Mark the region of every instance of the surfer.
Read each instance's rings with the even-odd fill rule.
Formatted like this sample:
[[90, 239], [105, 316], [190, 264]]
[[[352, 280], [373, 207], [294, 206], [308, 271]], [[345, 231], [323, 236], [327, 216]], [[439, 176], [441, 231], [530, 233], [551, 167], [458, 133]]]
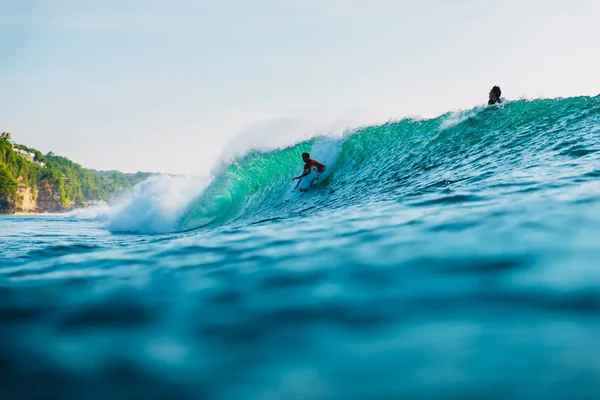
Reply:
[[[300, 183], [302, 178], [309, 175], [316, 170], [317, 174], [324, 172], [326, 168], [326, 166], [322, 164], [315, 160], [311, 159], [309, 153], [303, 153], [302, 156], [303, 161], [305, 162], [303, 174], [297, 177], [295, 177], [291, 180], [298, 180], [298, 183], [296, 185], [296, 189]], [[308, 189], [299, 189], [302, 191], [306, 191]]]
[[501, 96], [502, 92], [499, 86], [495, 86], [490, 90], [489, 94], [489, 98], [488, 105], [501, 104], [505, 101], [504, 100]]

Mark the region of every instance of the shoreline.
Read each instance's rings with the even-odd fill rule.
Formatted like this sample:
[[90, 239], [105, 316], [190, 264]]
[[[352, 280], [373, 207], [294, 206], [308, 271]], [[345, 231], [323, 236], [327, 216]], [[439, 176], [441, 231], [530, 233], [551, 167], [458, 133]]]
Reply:
[[56, 212], [50, 213], [52, 212], [24, 212], [4, 213], [0, 213], [0, 216], [17, 216], [38, 215], [59, 215], [66, 214], [72, 211], [71, 209], [71, 211], [63, 212]]
[[107, 204], [103, 205], [94, 205], [82, 207], [75, 207], [68, 210], [56, 212], [47, 212], [29, 211], [7, 212], [0, 212], [0, 216], [4, 215], [11, 216], [16, 215], [20, 216], [33, 215], [61, 215], [70, 213], [77, 210], [87, 209], [91, 209], [106, 206]]
[[72, 211], [71, 209], [70, 211], [60, 212], [17, 212], [10, 214], [5, 214], [8, 215], [59, 215], [68, 213]]

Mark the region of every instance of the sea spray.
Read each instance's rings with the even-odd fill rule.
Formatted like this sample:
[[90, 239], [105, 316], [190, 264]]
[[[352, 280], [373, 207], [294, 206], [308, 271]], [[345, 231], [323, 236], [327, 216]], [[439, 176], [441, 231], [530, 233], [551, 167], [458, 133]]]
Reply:
[[106, 214], [108, 228], [112, 231], [147, 233], [164, 233], [176, 230], [177, 222], [186, 206], [206, 185], [206, 179], [181, 177], [173, 177], [165, 175], [151, 177], [134, 187], [132, 191], [117, 199]]

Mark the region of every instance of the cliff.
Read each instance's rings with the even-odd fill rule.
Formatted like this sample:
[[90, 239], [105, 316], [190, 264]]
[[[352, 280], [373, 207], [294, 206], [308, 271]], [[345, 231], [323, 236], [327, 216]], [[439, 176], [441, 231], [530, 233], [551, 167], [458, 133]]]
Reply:
[[36, 189], [28, 186], [24, 182], [23, 178], [19, 178], [18, 183], [17, 194], [13, 198], [13, 207], [16, 212], [23, 212], [28, 213], [37, 211], [36, 196]]
[[65, 157], [59, 156], [51, 152], [43, 154], [38, 150], [13, 142], [10, 133], [4, 132], [0, 134], [0, 213], [56, 213], [68, 211], [74, 208], [103, 204], [123, 191], [131, 188], [138, 183], [155, 174], [141, 172], [130, 174], [117, 171], [99, 171], [87, 169]]
[[74, 202], [62, 203], [57, 185], [46, 179], [39, 181], [35, 187], [31, 187], [26, 184], [21, 176], [18, 180], [18, 186], [15, 194], [7, 195], [0, 195], [0, 213], [58, 213], [68, 211], [74, 208]]
[[75, 207], [75, 203], [73, 201], [61, 202], [61, 198], [59, 190], [56, 184], [52, 183], [47, 179], [39, 181], [37, 185], [37, 208], [36, 212], [45, 213], [54, 213], [67, 211], [71, 210]]

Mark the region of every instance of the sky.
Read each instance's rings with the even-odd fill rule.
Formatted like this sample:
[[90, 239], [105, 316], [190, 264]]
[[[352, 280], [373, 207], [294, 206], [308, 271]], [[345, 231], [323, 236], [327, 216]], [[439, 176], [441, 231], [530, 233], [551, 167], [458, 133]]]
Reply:
[[17, 143], [63, 155], [88, 168], [129, 172], [144, 171], [204, 175], [233, 148], [280, 146], [299, 138], [412, 116], [431, 117], [453, 110], [466, 109], [485, 102], [491, 86], [500, 84], [507, 99], [588, 95], [600, 94], [600, 0], [408, 0], [214, 0], [0, 0], [0, 131], [9, 131]]

